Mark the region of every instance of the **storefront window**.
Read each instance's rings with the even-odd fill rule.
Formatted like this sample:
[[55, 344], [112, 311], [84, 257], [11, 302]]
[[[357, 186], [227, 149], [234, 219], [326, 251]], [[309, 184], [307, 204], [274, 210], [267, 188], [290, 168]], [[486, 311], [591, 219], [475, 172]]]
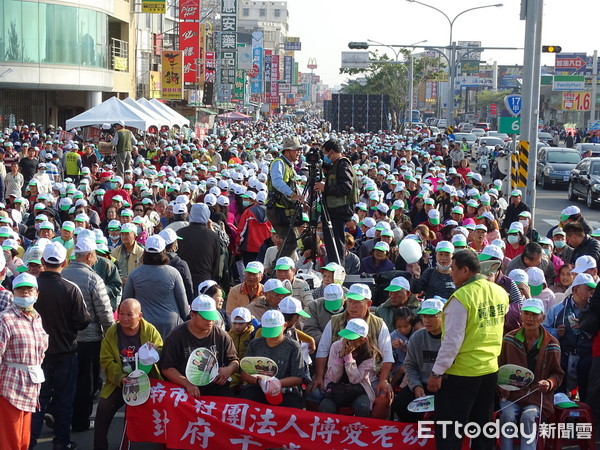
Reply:
[[0, 62], [14, 62], [53, 64], [62, 64], [98, 67], [107, 67], [108, 37], [108, 18], [106, 14], [82, 8], [17, 0], [2, 0], [0, 4]]

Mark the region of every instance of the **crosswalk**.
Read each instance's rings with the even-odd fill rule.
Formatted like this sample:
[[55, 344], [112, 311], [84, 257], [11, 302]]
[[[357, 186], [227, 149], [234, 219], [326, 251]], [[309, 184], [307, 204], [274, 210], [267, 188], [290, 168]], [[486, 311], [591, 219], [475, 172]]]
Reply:
[[[550, 219], [543, 219], [542, 221], [546, 223], [552, 227], [557, 226], [559, 222], [558, 220]], [[600, 222], [594, 221], [587, 221], [587, 222], [592, 229], [596, 229], [600, 228]]]

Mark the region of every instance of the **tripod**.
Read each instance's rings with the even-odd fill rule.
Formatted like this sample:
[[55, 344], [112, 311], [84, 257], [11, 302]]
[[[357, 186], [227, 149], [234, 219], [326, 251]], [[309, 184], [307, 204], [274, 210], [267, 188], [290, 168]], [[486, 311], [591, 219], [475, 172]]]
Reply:
[[[309, 173], [306, 186], [303, 190], [302, 195], [307, 199], [307, 203], [309, 210], [309, 225], [306, 231], [297, 238], [301, 239], [308, 236], [312, 236], [313, 248], [310, 249], [312, 253], [313, 258], [316, 258], [318, 248], [318, 242], [316, 236], [316, 228], [318, 216], [318, 212], [315, 206], [317, 202], [321, 205], [321, 221], [326, 225], [335, 249], [336, 259], [339, 254], [336, 241], [335, 242], [332, 224], [328, 209], [321, 194], [314, 189], [315, 183], [320, 181], [319, 167], [315, 164], [309, 164]], [[277, 255], [277, 259], [281, 256], [281, 252], [293, 232], [295, 237], [294, 227], [299, 215], [302, 216], [302, 204], [297, 202], [295, 211], [290, 221], [291, 228], [285, 237], [284, 241]]]

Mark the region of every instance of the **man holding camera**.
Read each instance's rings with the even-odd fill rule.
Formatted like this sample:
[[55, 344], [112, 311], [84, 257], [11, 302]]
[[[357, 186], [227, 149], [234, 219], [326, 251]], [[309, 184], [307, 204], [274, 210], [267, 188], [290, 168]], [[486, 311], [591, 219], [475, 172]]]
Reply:
[[[267, 205], [267, 217], [279, 236], [284, 239], [284, 243], [277, 257], [286, 256], [291, 256], [296, 249], [298, 236], [291, 222], [296, 210], [296, 202], [305, 203], [304, 197], [297, 192], [295, 164], [298, 160], [302, 146], [297, 137], [286, 137], [283, 141], [283, 148], [280, 156], [270, 164], [268, 181], [269, 199]], [[301, 218], [301, 211], [296, 216], [299, 222]]]
[[352, 218], [354, 205], [358, 202], [359, 191], [357, 178], [350, 160], [342, 155], [342, 148], [338, 141], [328, 140], [323, 146], [324, 163], [330, 166], [327, 172], [325, 181], [316, 183], [314, 187], [317, 192], [322, 192], [323, 202], [327, 208], [331, 220], [332, 230], [324, 233], [324, 241], [329, 262], [335, 262], [343, 266], [345, 257], [345, 238], [344, 231], [346, 223]]

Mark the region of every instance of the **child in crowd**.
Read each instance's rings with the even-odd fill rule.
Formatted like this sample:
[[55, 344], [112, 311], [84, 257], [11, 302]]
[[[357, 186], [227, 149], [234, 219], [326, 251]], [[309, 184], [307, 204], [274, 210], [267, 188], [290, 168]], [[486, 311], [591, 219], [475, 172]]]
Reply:
[[573, 265], [569, 264], [564, 264], [559, 268], [555, 282], [550, 288], [555, 294], [556, 303], [559, 303], [563, 301], [566, 295], [566, 291], [571, 285], [576, 274], [572, 273]]
[[400, 307], [393, 317], [395, 329], [390, 335], [395, 360], [392, 372], [392, 386], [395, 387], [399, 385], [403, 377], [404, 373], [403, 363], [406, 356], [407, 346], [408, 340], [415, 330], [414, 328], [416, 317], [407, 307]]
[[[246, 350], [249, 343], [254, 337], [255, 332], [250, 311], [244, 307], [238, 307], [233, 310], [231, 315], [232, 325], [229, 334], [232, 339], [240, 361], [246, 354]], [[235, 373], [232, 377], [230, 386], [236, 393], [240, 390], [242, 383], [241, 376], [239, 373]]]

